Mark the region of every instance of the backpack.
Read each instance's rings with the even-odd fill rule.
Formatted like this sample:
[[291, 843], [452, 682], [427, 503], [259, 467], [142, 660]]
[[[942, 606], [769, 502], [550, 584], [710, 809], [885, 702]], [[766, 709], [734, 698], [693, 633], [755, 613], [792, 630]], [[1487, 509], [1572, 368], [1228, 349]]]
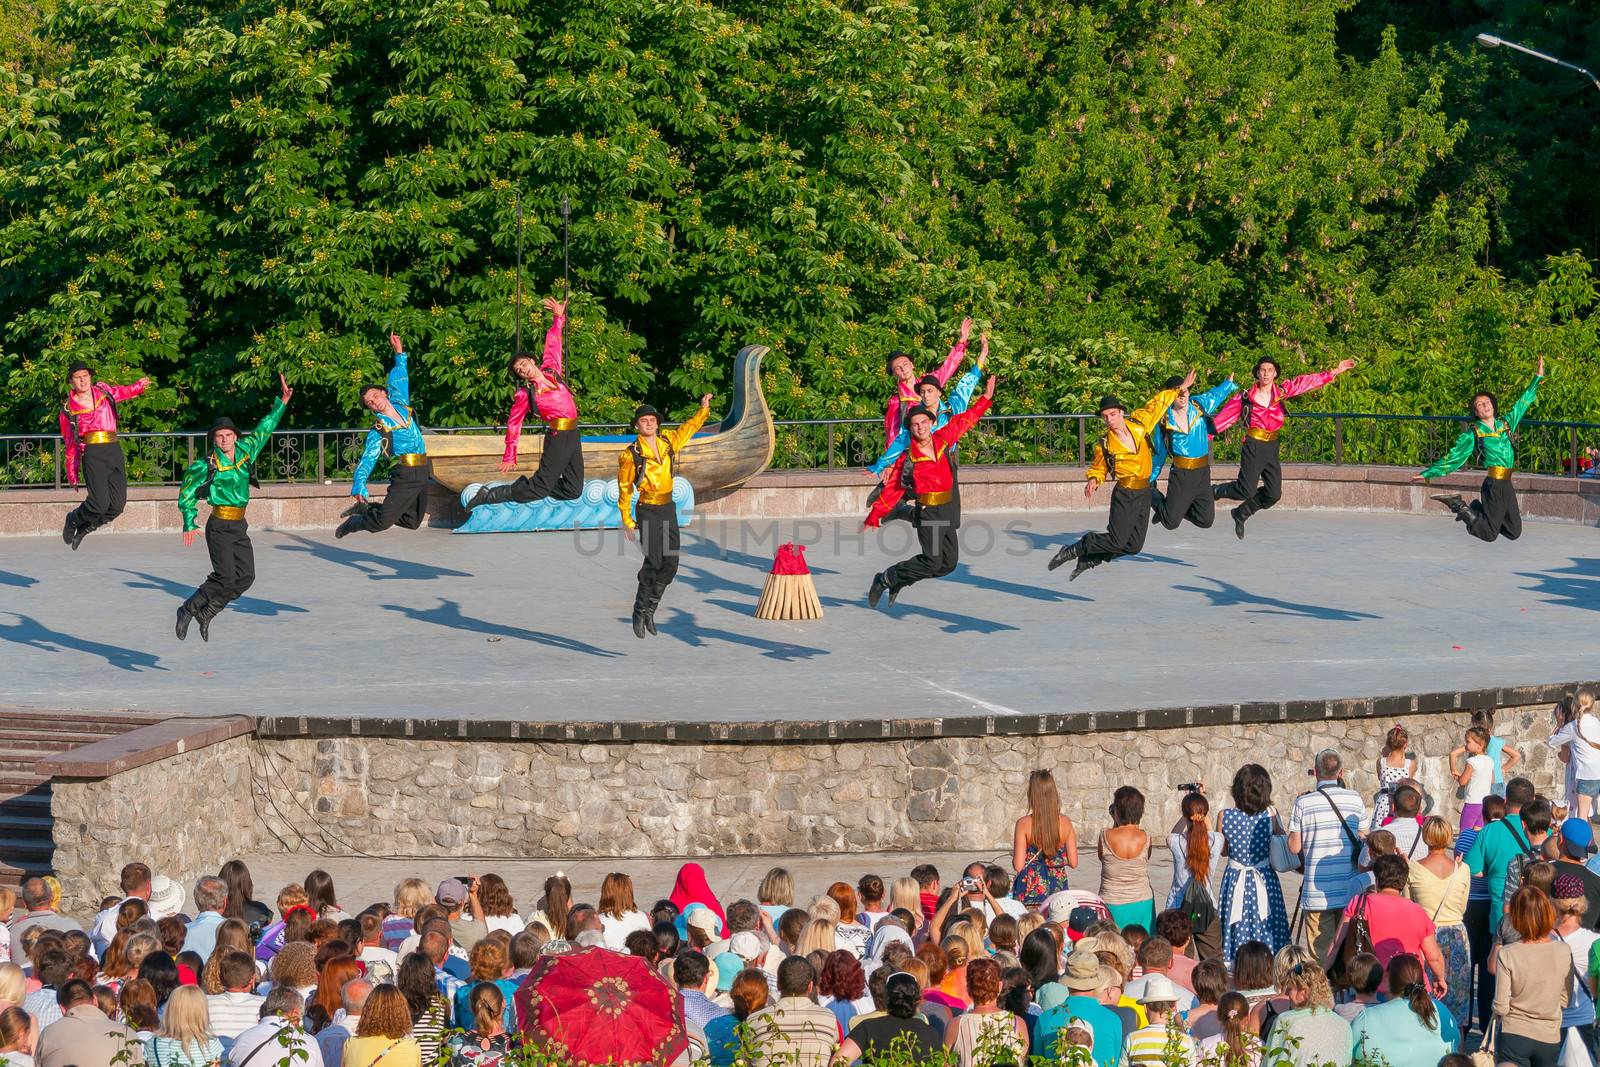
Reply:
[[1199, 879], [1191, 877], [1178, 906], [1178, 910], [1188, 917], [1192, 930], [1197, 934], [1203, 933], [1218, 921], [1219, 916], [1207, 885]]
[[[626, 448], [634, 456], [635, 470], [632, 491], [638, 491], [643, 481], [645, 473], [646, 458], [640, 448], [637, 439]], [[663, 437], [658, 438], [665, 450], [668, 473], [672, 475], [675, 459], [675, 450], [669, 438]]]

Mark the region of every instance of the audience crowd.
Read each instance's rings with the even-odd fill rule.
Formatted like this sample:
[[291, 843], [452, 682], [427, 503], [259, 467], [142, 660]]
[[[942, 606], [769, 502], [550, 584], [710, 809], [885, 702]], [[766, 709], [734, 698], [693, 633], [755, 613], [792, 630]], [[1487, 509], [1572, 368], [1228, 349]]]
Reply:
[[516, 891], [495, 873], [432, 884], [407, 877], [386, 902], [345, 901], [320, 869], [258, 901], [249, 868], [235, 859], [186, 888], [134, 861], [86, 924], [61, 913], [54, 879], [30, 878], [0, 900], [0, 1057], [16, 1067], [210, 1067], [496, 1067], [523, 1048], [515, 994], [543, 958], [600, 950], [640, 957], [672, 989], [689, 1061], [827, 1067], [878, 1061], [981, 1067], [1027, 1063], [1212, 1067], [1507, 1064], [1534, 1067], [1593, 1063], [1600, 952], [1600, 868], [1589, 818], [1600, 789], [1600, 724], [1587, 691], [1560, 705], [1551, 742], [1570, 771], [1557, 799], [1512, 772], [1522, 757], [1481, 715], [1449, 758], [1462, 813], [1456, 824], [1434, 813], [1403, 727], [1388, 732], [1374, 797], [1349, 789], [1340, 753], [1324, 749], [1308, 769], [1312, 785], [1280, 813], [1269, 772], [1255, 763], [1240, 767], [1223, 799], [1195, 784], [1165, 838], [1174, 877], [1159, 904], [1149, 868], [1160, 832], [1145, 827], [1146, 797], [1129, 785], [1113, 792], [1107, 826], [1094, 840], [1099, 884], [1075, 885], [1080, 843], [1047, 770], [1032, 773], [1008, 866], [979, 859], [957, 872], [923, 864], [906, 871], [853, 872], [805, 900], [789, 871], [772, 868], [752, 899], [721, 900], [698, 863], [684, 863], [668, 896], [645, 906], [626, 872], [607, 875], [593, 904], [577, 899], [561, 874]]

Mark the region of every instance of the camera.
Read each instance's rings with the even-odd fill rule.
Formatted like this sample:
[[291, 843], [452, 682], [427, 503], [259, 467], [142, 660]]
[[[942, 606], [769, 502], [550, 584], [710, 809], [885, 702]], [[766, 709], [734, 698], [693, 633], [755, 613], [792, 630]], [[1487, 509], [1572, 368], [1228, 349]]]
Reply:
[[979, 892], [981, 887], [979, 882], [976, 878], [964, 877], [960, 883], [961, 890], [966, 893]]
[[1201, 791], [1201, 785], [1198, 783], [1181, 783], [1176, 788], [1179, 792], [1186, 793], [1196, 793]]

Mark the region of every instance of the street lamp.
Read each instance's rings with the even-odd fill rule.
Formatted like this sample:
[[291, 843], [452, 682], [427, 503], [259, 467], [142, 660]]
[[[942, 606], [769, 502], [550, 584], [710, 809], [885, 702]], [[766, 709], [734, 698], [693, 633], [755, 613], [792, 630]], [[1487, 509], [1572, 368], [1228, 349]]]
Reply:
[[1512, 41], [1487, 33], [1479, 33], [1476, 38], [1480, 45], [1491, 48], [1504, 46], [1558, 66], [1580, 73], [1600, 90], [1600, 78], [1587, 69]]

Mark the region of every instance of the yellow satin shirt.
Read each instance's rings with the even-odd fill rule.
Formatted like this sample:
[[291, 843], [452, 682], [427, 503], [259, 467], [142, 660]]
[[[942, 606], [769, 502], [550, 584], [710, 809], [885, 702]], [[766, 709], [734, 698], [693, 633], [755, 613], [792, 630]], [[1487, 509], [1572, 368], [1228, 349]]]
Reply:
[[1148, 438], [1176, 399], [1177, 390], [1162, 390], [1143, 407], [1125, 415], [1126, 427], [1135, 444], [1131, 450], [1126, 447], [1118, 435], [1107, 430], [1102, 442], [1096, 449], [1094, 458], [1086, 472], [1086, 479], [1104, 483], [1109, 475], [1116, 480], [1129, 479], [1148, 481], [1152, 474], [1153, 454]]
[[[708, 409], [701, 409], [681, 425], [673, 429], [660, 431], [653, 447], [637, 436], [635, 444], [644, 457], [644, 470], [638, 486], [642, 501], [652, 495], [670, 497], [673, 485], [674, 467], [673, 456], [681, 452], [704, 424], [709, 414]], [[619, 454], [619, 510], [624, 527], [635, 528], [632, 497], [636, 472], [633, 448], [624, 448]], [[664, 439], [671, 444], [671, 455], [660, 440]]]

